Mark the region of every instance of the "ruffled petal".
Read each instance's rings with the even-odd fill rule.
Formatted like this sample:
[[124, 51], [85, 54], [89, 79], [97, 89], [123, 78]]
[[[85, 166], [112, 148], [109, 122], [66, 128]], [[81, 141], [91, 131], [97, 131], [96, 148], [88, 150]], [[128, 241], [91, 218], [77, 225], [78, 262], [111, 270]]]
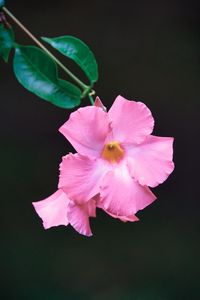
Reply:
[[174, 168], [174, 164], [172, 160], [173, 152], [173, 138], [152, 136], [148, 136], [143, 143], [137, 146], [131, 146], [127, 147], [127, 155], [131, 157], [128, 161], [128, 165], [130, 170], [131, 175], [142, 185], [146, 185], [152, 187], [154, 187], [165, 181], [172, 172]]
[[[81, 205], [77, 205], [75, 202], [71, 201], [70, 202], [68, 208], [67, 216], [70, 223], [74, 228], [77, 231], [81, 234], [88, 236], [91, 236], [92, 234], [89, 222], [90, 211], [91, 207], [93, 210], [94, 206], [94, 202], [95, 201], [91, 200], [85, 204]], [[92, 213], [94, 214], [94, 210]]]
[[80, 204], [84, 203], [92, 198], [99, 193], [99, 186], [102, 178], [106, 172], [108, 168], [106, 162], [100, 159], [90, 158], [86, 156], [79, 154], [69, 154], [64, 157], [62, 162], [60, 166], [59, 188], [63, 189], [68, 195], [70, 199], [75, 199], [76, 202]]
[[69, 222], [67, 216], [67, 209], [69, 201], [68, 197], [66, 195], [62, 190], [58, 190], [52, 195], [44, 200], [38, 202], [34, 202], [32, 203], [37, 213], [40, 217], [42, 219], [44, 228], [47, 229], [53, 226], [56, 226], [63, 225], [67, 226]]
[[98, 205], [100, 207], [106, 211], [114, 215], [121, 217], [128, 218], [133, 215], [138, 211], [144, 208], [153, 202], [156, 198], [154, 194], [150, 190], [148, 187], [144, 187], [138, 184], [130, 175], [127, 168], [126, 164], [121, 164], [121, 165], [110, 171], [106, 174], [102, 181], [100, 195], [100, 201]]
[[118, 96], [114, 102], [111, 108], [108, 113], [109, 116], [112, 122], [113, 137], [112, 138], [120, 142], [123, 142], [139, 144], [144, 140], [147, 135], [151, 134], [154, 124], [154, 120], [150, 111], [144, 103], [132, 101], [127, 100], [121, 96]]
[[71, 114], [69, 119], [59, 130], [69, 141], [73, 146], [76, 150], [78, 152], [84, 155], [91, 155], [95, 157], [99, 157], [104, 144], [106, 138], [110, 130], [110, 122], [107, 113], [103, 111], [100, 107], [91, 106], [87, 107], [81, 108]]

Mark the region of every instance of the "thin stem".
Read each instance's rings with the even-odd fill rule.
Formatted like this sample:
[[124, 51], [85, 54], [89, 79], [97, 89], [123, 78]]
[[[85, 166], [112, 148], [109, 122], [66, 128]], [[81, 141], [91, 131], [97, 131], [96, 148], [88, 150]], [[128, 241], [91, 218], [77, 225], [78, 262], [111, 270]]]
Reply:
[[88, 89], [89, 86], [86, 85], [80, 80], [67, 68], [46, 48], [28, 29], [5, 7], [2, 7], [2, 10], [18, 25], [33, 41], [50, 56], [71, 78], [84, 90]]
[[91, 103], [91, 105], [94, 105], [94, 100], [91, 94], [88, 94], [89, 99]]

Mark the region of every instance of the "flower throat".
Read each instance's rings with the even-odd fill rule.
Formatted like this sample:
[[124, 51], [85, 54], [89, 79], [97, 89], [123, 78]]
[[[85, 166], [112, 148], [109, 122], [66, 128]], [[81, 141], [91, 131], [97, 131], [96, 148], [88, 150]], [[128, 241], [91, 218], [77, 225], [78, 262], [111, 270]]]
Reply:
[[112, 163], [118, 163], [124, 156], [124, 151], [119, 142], [115, 141], [112, 141], [104, 145], [102, 152], [101, 157], [108, 161]]

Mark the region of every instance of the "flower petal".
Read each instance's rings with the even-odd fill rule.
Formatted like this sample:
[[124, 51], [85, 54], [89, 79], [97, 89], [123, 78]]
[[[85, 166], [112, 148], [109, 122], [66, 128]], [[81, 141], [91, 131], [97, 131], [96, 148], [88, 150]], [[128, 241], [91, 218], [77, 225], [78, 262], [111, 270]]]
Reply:
[[137, 146], [132, 146], [128, 147], [127, 154], [130, 158], [128, 164], [130, 171], [131, 175], [142, 185], [146, 185], [152, 187], [154, 187], [165, 181], [174, 168], [174, 164], [172, 160], [173, 152], [173, 138], [152, 136], [148, 136], [143, 143]]
[[88, 215], [91, 217], [96, 217], [96, 201], [93, 199], [91, 199], [91, 200], [87, 202]]
[[[122, 216], [116, 215], [105, 210], [104, 211], [112, 217], [115, 218], [119, 219], [124, 222], [131, 221], [131, 222], [138, 221], [139, 221], [139, 217], [138, 219], [135, 215], [126, 216]], [[96, 204], [97, 207], [102, 208], [101, 206], [100, 195], [99, 193], [98, 195], [96, 195], [93, 199], [95, 200]]]
[[43, 221], [43, 225], [45, 229], [47, 229], [53, 226], [56, 226], [63, 225], [67, 226], [69, 222], [67, 218], [67, 209], [69, 201], [68, 197], [66, 195], [62, 190], [58, 190], [52, 195], [44, 200], [38, 202], [34, 202], [32, 203], [37, 213]]
[[110, 213], [106, 211], [106, 213], [110, 215], [111, 217], [120, 219], [121, 221], [125, 222], [129, 221], [134, 222], [135, 221], [139, 221], [139, 220], [135, 215], [129, 216], [118, 216]]
[[114, 102], [111, 108], [108, 113], [109, 116], [112, 122], [113, 135], [113, 139], [122, 142], [133, 143], [138, 144], [142, 142], [147, 135], [151, 134], [154, 124], [154, 120], [150, 111], [144, 103], [132, 101], [127, 100], [121, 96], [118, 96]]
[[144, 208], [153, 202], [156, 198], [154, 194], [150, 190], [148, 187], [144, 187], [138, 184], [129, 174], [127, 166], [125, 164], [121, 164], [121, 165], [110, 171], [106, 174], [102, 181], [101, 189], [100, 194], [100, 201], [98, 205], [100, 207], [106, 211], [114, 215], [121, 217], [128, 218], [133, 215], [139, 210]]
[[97, 194], [99, 193], [99, 186], [102, 178], [108, 169], [107, 165], [104, 161], [100, 159], [90, 158], [86, 156], [79, 154], [69, 154], [64, 157], [62, 162], [60, 166], [60, 171], [59, 188], [63, 189], [68, 195], [71, 199], [75, 199], [76, 202], [80, 204], [84, 203], [89, 200]]
[[79, 233], [87, 236], [91, 236], [92, 234], [89, 222], [89, 213], [90, 207], [88, 206], [93, 206], [94, 204], [93, 199], [85, 204], [81, 205], [77, 205], [75, 202], [71, 201], [70, 201], [68, 209], [67, 216], [71, 225], [73, 226], [75, 230], [79, 232]]
[[87, 107], [81, 108], [71, 114], [69, 119], [59, 130], [69, 141], [73, 146], [76, 150], [78, 152], [85, 155], [99, 156], [104, 144], [106, 138], [109, 132], [110, 128], [110, 122], [107, 113], [103, 111], [100, 107], [89, 106]]

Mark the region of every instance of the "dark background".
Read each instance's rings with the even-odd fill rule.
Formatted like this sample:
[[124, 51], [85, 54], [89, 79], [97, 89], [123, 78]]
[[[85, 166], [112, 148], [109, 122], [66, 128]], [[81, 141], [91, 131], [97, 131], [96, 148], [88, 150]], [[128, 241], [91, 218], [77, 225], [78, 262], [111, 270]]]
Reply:
[[[129, 99], [141, 100], [151, 109], [156, 122], [154, 135], [175, 136], [174, 155], [176, 169], [166, 182], [153, 190], [159, 200], [137, 214], [141, 222], [125, 224], [98, 211], [97, 218], [90, 221], [94, 235], [91, 239], [81, 236], [70, 227], [58, 227], [45, 231], [42, 227], [41, 221], [34, 211], [31, 202], [43, 199], [56, 190], [58, 178], [58, 167], [62, 156], [72, 149], [69, 144], [57, 130], [66, 121], [71, 111], [62, 110], [36, 97], [20, 86], [14, 77], [12, 69], [12, 58], [7, 65], [0, 61], [0, 120], [1, 146], [0, 150], [1, 164], [1, 207], [0, 211], [1, 233], [1, 262], [0, 299], [5, 300], [64, 300], [68, 299], [121, 300], [181, 300], [200, 299], [200, 281], [199, 192], [199, 128], [200, 32], [200, 1], [195, 1], [79, 1], [35, 1], [12, 1], [6, 0], [7, 7], [37, 36], [46, 36], [73, 35], [85, 41], [94, 52], [99, 64], [100, 78], [94, 89], [109, 109], [118, 93]], [[18, 28], [14, 26], [18, 43], [33, 44]], [[79, 69], [65, 58], [58, 56], [68, 66], [83, 79]], [[90, 102], [85, 99], [82, 105], [86, 105]]]

